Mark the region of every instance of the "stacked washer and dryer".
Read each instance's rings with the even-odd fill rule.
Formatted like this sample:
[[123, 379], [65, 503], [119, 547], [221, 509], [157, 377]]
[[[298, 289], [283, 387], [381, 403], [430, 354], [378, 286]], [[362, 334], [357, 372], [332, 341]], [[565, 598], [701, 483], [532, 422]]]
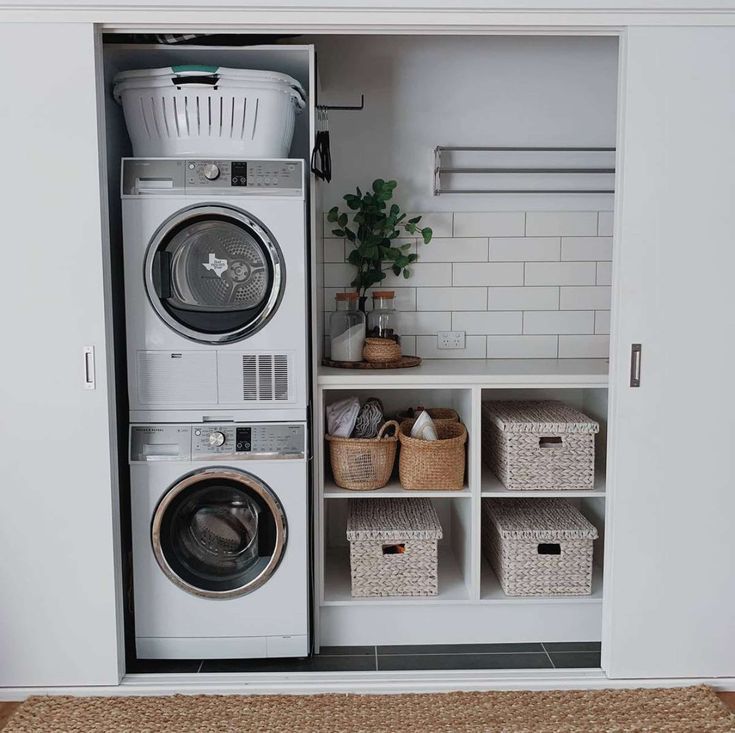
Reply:
[[[136, 654], [140, 659], [213, 659], [305, 656], [309, 653], [308, 568], [307, 360], [306, 181], [304, 160], [221, 155], [255, 138], [254, 122], [247, 117], [246, 107], [268, 109], [262, 78], [249, 88], [239, 69], [230, 86], [209, 67], [177, 68], [120, 74], [116, 80], [115, 96], [122, 101], [135, 153], [163, 150], [172, 157], [136, 157], [122, 160], [122, 204], [130, 426], [131, 511]], [[185, 94], [187, 103], [170, 104], [170, 119], [147, 119], [144, 103], [155, 89], [158, 116], [167, 112], [166, 102]], [[292, 115], [303, 106], [303, 93], [292, 78], [278, 92], [288, 98]], [[219, 131], [219, 140], [203, 135], [201, 109], [208, 109], [207, 129]], [[198, 127], [185, 115], [196, 106]], [[278, 144], [288, 152], [290, 134]], [[207, 149], [207, 156], [188, 153]]]

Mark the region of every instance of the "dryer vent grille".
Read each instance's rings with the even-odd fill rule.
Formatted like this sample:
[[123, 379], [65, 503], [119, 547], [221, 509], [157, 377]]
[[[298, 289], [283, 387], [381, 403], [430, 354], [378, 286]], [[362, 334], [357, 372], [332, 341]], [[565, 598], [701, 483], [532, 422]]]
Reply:
[[288, 356], [283, 354], [242, 355], [243, 396], [243, 400], [248, 402], [259, 401], [289, 401], [289, 371]]

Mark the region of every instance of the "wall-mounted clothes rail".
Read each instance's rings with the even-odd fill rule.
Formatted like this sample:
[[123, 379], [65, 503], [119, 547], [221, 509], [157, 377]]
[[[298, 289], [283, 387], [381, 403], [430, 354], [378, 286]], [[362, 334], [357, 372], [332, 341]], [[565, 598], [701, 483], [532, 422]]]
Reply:
[[317, 110], [338, 111], [360, 111], [364, 109], [364, 94], [360, 94], [360, 104], [352, 106], [353, 105], [316, 105]]
[[584, 147], [438, 146], [435, 150], [434, 177], [434, 194], [519, 194], [527, 193], [614, 194], [615, 147]]

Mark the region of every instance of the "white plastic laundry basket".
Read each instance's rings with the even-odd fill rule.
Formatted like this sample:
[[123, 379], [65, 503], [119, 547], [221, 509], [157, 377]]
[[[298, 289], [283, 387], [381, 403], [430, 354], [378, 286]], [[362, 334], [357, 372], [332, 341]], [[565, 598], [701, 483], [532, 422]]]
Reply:
[[295, 117], [305, 106], [305, 93], [298, 81], [287, 75], [274, 72], [195, 65], [120, 72], [115, 78], [113, 95], [123, 108], [126, 124], [136, 157], [232, 156], [269, 157], [288, 157], [294, 131]]

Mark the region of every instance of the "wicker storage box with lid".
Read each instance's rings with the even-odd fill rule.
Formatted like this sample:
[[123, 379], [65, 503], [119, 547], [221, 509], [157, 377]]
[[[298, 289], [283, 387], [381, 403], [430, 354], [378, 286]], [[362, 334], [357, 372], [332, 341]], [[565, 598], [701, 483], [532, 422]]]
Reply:
[[484, 461], [508, 490], [590, 490], [594, 484], [595, 435], [599, 430], [599, 424], [575, 408], [558, 401], [497, 401], [482, 403], [482, 451]]
[[403, 596], [437, 595], [438, 591], [438, 540], [442, 538], [442, 529], [436, 512], [429, 499], [422, 498], [390, 499], [350, 499], [347, 527], [347, 538], [350, 544], [351, 584], [353, 597]]
[[598, 537], [597, 529], [566, 499], [544, 498], [540, 499], [484, 499], [482, 505], [482, 546], [483, 554], [494, 570], [504, 592], [512, 596], [547, 596], [587, 595], [591, 594], [593, 549], [593, 540]]

